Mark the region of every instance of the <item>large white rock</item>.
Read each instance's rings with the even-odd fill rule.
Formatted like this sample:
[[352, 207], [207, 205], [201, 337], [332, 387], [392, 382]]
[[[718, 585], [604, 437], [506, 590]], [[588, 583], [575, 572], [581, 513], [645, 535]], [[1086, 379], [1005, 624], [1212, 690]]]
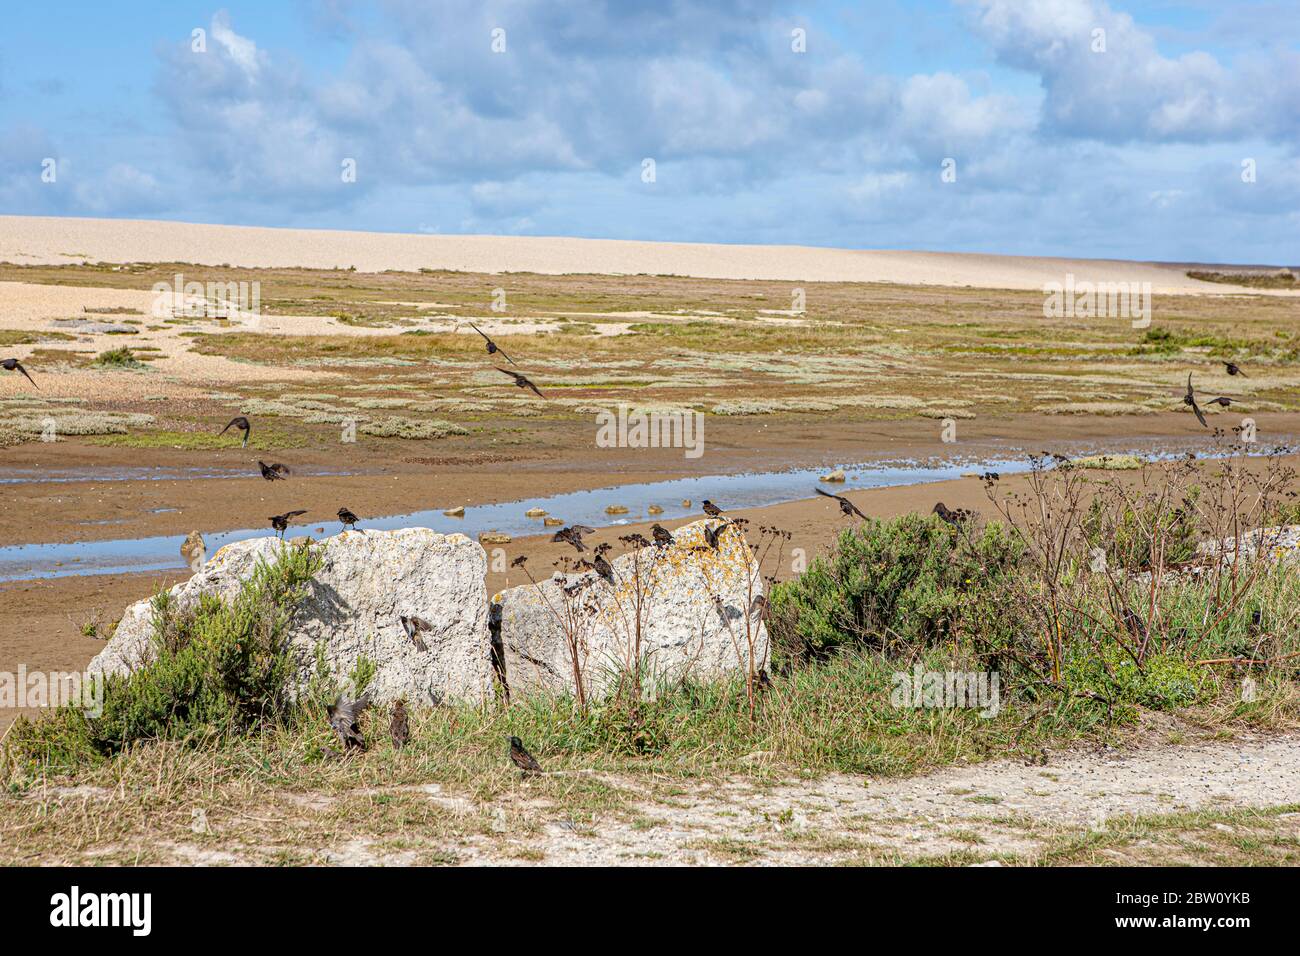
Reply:
[[722, 522], [705, 519], [677, 529], [673, 546], [643, 548], [612, 560], [615, 582], [611, 584], [592, 572], [556, 576], [503, 591], [493, 598], [493, 624], [503, 653], [507, 683], [514, 697], [537, 692], [575, 693], [580, 673], [585, 693], [594, 698], [610, 692], [616, 675], [630, 671], [638, 656], [651, 679], [676, 680], [683, 676], [710, 677], [748, 668], [752, 657], [754, 670], [767, 665], [769, 639], [753, 599], [763, 594], [763, 581], [755, 558], [740, 529], [733, 525], [723, 533], [717, 551], [707, 546], [704, 530]]
[[[482, 547], [462, 534], [442, 535], [420, 527], [389, 531], [347, 531], [319, 542], [324, 561], [296, 612], [289, 631], [291, 647], [301, 667], [300, 678], [304, 683], [314, 669], [318, 645], [335, 677], [346, 678], [363, 654], [379, 666], [371, 686], [378, 701], [404, 697], [413, 703], [437, 703], [445, 699], [480, 700], [493, 694], [493, 678], [487, 616], [486, 555]], [[229, 601], [261, 560], [272, 561], [284, 544], [273, 537], [259, 537], [222, 547], [192, 578], [170, 589], [178, 609], [193, 608], [201, 594], [213, 594]], [[90, 671], [121, 672], [140, 666], [153, 651], [152, 602], [145, 600], [128, 607], [108, 644], [90, 664]], [[422, 653], [404, 634], [398, 615], [419, 616], [432, 624], [432, 631], [420, 635], [428, 650]]]

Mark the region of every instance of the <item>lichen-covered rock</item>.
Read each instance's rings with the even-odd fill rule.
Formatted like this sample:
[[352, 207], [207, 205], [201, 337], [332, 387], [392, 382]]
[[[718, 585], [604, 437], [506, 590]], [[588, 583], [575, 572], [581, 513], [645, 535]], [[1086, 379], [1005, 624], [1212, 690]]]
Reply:
[[538, 692], [577, 693], [579, 679], [588, 697], [607, 694], [619, 674], [627, 674], [640, 659], [642, 671], [651, 681], [712, 676], [766, 666], [768, 654], [767, 632], [761, 620], [763, 581], [751, 550], [739, 526], [729, 525], [719, 535], [716, 550], [707, 543], [706, 530], [725, 524], [713, 519], [696, 521], [673, 532], [677, 543], [666, 547], [649, 546], [612, 559], [613, 583], [593, 571], [552, 578], [506, 590], [494, 597], [492, 612], [512, 697]]
[[[289, 634], [303, 684], [314, 670], [318, 646], [333, 675], [346, 678], [362, 655], [378, 665], [371, 686], [377, 702], [402, 697], [414, 703], [438, 703], [445, 699], [480, 700], [494, 692], [487, 619], [486, 554], [480, 545], [461, 534], [442, 535], [421, 527], [391, 531], [349, 530], [320, 542], [322, 564], [295, 613]], [[259, 537], [222, 547], [194, 576], [170, 589], [177, 610], [193, 608], [203, 593], [231, 600], [260, 560], [273, 561], [284, 543], [273, 537]], [[152, 652], [152, 610], [148, 599], [128, 607], [108, 644], [90, 664], [90, 671], [121, 672], [137, 668]], [[433, 625], [419, 636], [428, 650], [422, 651], [405, 635], [398, 615], [417, 616]]]

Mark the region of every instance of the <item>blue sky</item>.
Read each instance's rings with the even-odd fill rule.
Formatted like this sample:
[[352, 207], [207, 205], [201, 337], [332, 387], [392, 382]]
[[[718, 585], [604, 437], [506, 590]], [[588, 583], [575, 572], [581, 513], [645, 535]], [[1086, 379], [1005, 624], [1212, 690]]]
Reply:
[[[177, 0], [167, 3], [9, 5], [0, 44], [0, 213], [116, 217], [409, 232], [526, 234], [1295, 264], [1300, 257], [1300, 2], [949, 0], [787, 3], [764, 0], [617, 2], [339, 0], [203, 3]], [[493, 28], [505, 30], [505, 52], [491, 51]], [[806, 30], [806, 52], [791, 50], [794, 29]], [[56, 160], [56, 181], [41, 181], [45, 159]], [[940, 177], [945, 158], [955, 161], [955, 182]], [[342, 181], [347, 159], [356, 161], [355, 182]], [[193, 30], [204, 30], [205, 50], [192, 50]], [[656, 163], [653, 183], [641, 177], [646, 158]], [[1246, 160], [1254, 161], [1254, 182], [1242, 181]]]

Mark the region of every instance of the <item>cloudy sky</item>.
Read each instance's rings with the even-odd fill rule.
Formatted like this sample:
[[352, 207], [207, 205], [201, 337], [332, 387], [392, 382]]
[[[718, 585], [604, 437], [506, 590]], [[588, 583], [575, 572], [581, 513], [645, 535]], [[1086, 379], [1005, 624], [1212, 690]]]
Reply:
[[[1134, 0], [943, 0], [785, 3], [763, 0], [552, 2], [525, 0], [324, 0], [128, 3], [7, 4], [0, 40], [0, 213], [138, 218], [406, 232], [557, 235], [690, 241], [771, 243], [1235, 262], [1300, 263], [1300, 3]], [[45, 160], [54, 159], [55, 182], [41, 179]]]

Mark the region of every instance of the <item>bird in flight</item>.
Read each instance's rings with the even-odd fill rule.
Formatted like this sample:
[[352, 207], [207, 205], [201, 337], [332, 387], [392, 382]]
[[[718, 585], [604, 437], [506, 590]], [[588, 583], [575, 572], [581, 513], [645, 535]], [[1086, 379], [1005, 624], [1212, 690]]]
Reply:
[[509, 753], [511, 761], [519, 768], [524, 776], [535, 773], [541, 773], [542, 771], [539, 763], [525, 748], [521, 740], [516, 735], [509, 738], [510, 746]]
[[523, 374], [504, 369], [494, 366], [499, 371], [511, 377], [515, 380], [515, 385], [521, 388], [527, 388], [531, 390], [540, 397], [545, 397], [539, 390], [536, 385]]
[[865, 520], [868, 517], [863, 513], [847, 498], [827, 492], [820, 488], [814, 488], [815, 492], [820, 495], [834, 499], [839, 503], [840, 509], [844, 516], [851, 517], [855, 514]]
[[582, 552], [586, 550], [581, 535], [595, 533], [595, 529], [584, 525], [576, 524], [569, 527], [565, 527], [555, 533], [552, 539], [553, 542], [566, 542], [574, 546], [577, 551]]
[[359, 699], [345, 702], [341, 693], [337, 696], [333, 704], [327, 705], [327, 711], [330, 725], [338, 736], [344, 747], [345, 752], [355, 748], [363, 751], [367, 748], [358, 723], [360, 715], [370, 704], [369, 691]]
[[271, 523], [272, 527], [278, 532], [281, 538], [287, 529], [289, 520], [300, 515], [306, 514], [307, 510], [293, 510], [277, 516], [272, 516], [268, 519]]
[[1225, 408], [1229, 407], [1232, 403], [1232, 399], [1226, 396], [1219, 396], [1205, 403], [1208, 405], [1218, 405]]
[[1192, 384], [1192, 373], [1189, 372], [1186, 394], [1183, 399], [1184, 404], [1191, 407], [1201, 425], [1208, 428], [1208, 424], [1202, 411], [1196, 402]]
[[931, 513], [938, 515], [943, 522], [955, 527], [975, 517], [975, 513], [968, 509], [950, 509], [942, 502], [937, 502]]
[[489, 355], [500, 353], [502, 357], [513, 365], [517, 365], [495, 342], [471, 322], [470, 325], [486, 341], [486, 350]]
[[1244, 377], [1249, 377], [1235, 363], [1224, 361], [1223, 363], [1227, 372], [1231, 376], [1240, 375]]
[[702, 500], [702, 508], [705, 514], [711, 517], [717, 518], [722, 516], [723, 510], [707, 499]]
[[243, 437], [241, 447], [246, 447], [248, 442], [251, 430], [251, 426], [248, 418], [244, 416], [237, 416], [231, 420], [219, 434], [220, 436], [233, 427], [243, 432]]
[[403, 700], [399, 700], [394, 703], [390, 726], [390, 733], [393, 744], [396, 749], [402, 749], [409, 739], [409, 724]]
[[34, 387], [39, 388], [26, 370], [18, 360], [14, 358], [9, 358], [0, 361], [0, 366], [9, 371], [19, 371]]
[[427, 652], [427, 647], [419, 635], [423, 632], [428, 632], [432, 630], [431, 624], [418, 616], [411, 616], [399, 615], [399, 619], [406, 635], [421, 652]]
[[349, 527], [354, 527], [359, 520], [356, 515], [345, 507], [341, 507], [337, 512], [337, 516], [341, 522], [345, 531]]
[[291, 473], [289, 468], [285, 465], [278, 463], [273, 463], [269, 465], [260, 460], [257, 460], [263, 478], [269, 481], [282, 480]]
[[723, 521], [714, 526], [705, 528], [705, 537], [709, 547], [715, 551], [719, 548], [721, 536], [724, 530], [731, 524], [727, 521]]
[[668, 546], [674, 544], [675, 540], [671, 532], [664, 528], [660, 524], [656, 523], [651, 528], [653, 540], [657, 546]]

